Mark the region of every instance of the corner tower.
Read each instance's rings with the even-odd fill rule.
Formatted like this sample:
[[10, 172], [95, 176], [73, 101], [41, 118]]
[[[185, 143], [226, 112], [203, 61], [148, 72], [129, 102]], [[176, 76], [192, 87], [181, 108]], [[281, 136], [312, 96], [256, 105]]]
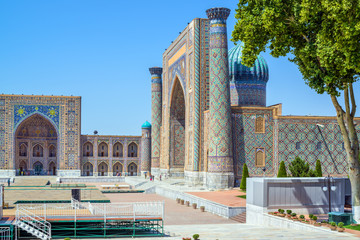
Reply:
[[206, 184], [208, 188], [220, 189], [224, 188], [233, 187], [234, 182], [233, 157], [232, 128], [229, 81], [228, 57], [227, 32], [226, 20], [230, 14], [230, 10], [226, 8], [211, 8], [206, 11], [208, 17], [210, 21], [210, 40], [209, 45], [210, 67], [210, 93], [209, 124], [209, 134], [208, 171], [206, 180]]
[[159, 175], [160, 159], [160, 130], [162, 119], [162, 77], [161, 79], [162, 72], [162, 68], [158, 67], [153, 67], [149, 69], [151, 76], [151, 87], [152, 95], [151, 93], [152, 102], [152, 106], [151, 110], [152, 114], [152, 120], [151, 118], [152, 123], [151, 152], [151, 174], [155, 175]]
[[149, 173], [150, 172], [151, 156], [151, 125], [147, 120], [142, 126], [142, 134], [141, 159], [141, 172], [142, 176], [145, 172]]

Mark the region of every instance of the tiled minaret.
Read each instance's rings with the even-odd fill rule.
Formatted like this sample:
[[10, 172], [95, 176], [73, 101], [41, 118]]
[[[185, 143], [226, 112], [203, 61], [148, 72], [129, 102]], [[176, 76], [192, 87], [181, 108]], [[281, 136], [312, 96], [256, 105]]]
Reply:
[[234, 183], [232, 130], [231, 109], [230, 96], [228, 59], [227, 32], [226, 20], [230, 13], [230, 10], [226, 8], [211, 8], [206, 11], [208, 17], [210, 21], [210, 34], [209, 51], [210, 61], [209, 65], [210, 71], [210, 100], [209, 123], [209, 139], [208, 170], [206, 184], [208, 188], [219, 189], [233, 187]]
[[151, 109], [152, 113], [152, 132], [151, 145], [152, 149], [151, 154], [151, 174], [156, 176], [159, 175], [160, 159], [160, 130], [162, 119], [162, 77], [161, 79], [162, 72], [162, 68], [158, 67], [154, 67], [149, 69], [151, 75], [152, 107]]
[[142, 126], [142, 133], [141, 144], [142, 142], [141, 149], [141, 175], [147, 174], [147, 176], [149, 175], [151, 163], [151, 125], [147, 120]]

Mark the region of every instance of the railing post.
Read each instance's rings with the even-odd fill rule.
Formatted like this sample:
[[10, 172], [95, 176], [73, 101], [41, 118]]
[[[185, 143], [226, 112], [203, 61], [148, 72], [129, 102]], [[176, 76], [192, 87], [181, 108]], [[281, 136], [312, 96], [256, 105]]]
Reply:
[[47, 207], [45, 202], [44, 207], [44, 212], [43, 210], [44, 217], [45, 222], [47, 218]]

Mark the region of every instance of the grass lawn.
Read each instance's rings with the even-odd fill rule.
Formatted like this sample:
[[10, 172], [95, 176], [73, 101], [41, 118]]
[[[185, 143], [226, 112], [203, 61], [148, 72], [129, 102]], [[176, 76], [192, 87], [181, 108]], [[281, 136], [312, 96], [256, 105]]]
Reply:
[[356, 226], [347, 225], [343, 227], [345, 228], [355, 230], [360, 231], [360, 225]]
[[246, 195], [239, 195], [236, 197], [239, 197], [245, 199], [246, 199]]

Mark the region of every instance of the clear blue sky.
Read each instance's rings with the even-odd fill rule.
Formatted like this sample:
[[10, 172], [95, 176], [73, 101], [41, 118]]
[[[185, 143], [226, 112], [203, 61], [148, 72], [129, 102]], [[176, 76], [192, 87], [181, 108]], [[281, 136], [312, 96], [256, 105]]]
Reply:
[[[0, 8], [0, 93], [12, 94], [59, 95], [67, 95], [82, 96], [82, 134], [90, 134], [96, 129], [102, 134], [140, 135], [142, 123], [151, 119], [151, 96], [149, 67], [162, 65], [162, 55], [164, 51], [193, 18], [206, 18], [205, 10], [212, 7], [227, 7], [232, 11], [228, 21], [229, 40], [235, 22], [234, 16], [237, 0], [184, 0], [180, 1], [160, 0], [147, 1], [103, 0], [1, 0]], [[267, 105], [283, 103], [283, 115], [334, 115], [335, 112], [328, 95], [318, 95], [305, 84], [296, 66], [284, 58], [276, 59], [264, 52], [270, 71], [270, 79], [267, 86]], [[360, 91], [359, 83], [356, 83], [356, 93]], [[233, 43], [229, 42], [229, 48], [233, 47]], [[357, 103], [360, 98], [358, 93]]]

